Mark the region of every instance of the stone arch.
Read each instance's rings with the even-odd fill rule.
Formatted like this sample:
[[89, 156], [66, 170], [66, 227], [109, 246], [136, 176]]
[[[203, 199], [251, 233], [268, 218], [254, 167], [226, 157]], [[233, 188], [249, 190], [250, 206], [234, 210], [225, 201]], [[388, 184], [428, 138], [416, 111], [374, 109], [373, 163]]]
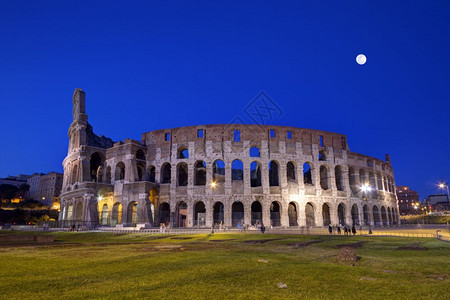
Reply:
[[184, 146], [180, 146], [177, 153], [177, 158], [180, 159], [188, 159], [189, 157], [189, 152], [188, 148]]
[[260, 151], [258, 147], [256, 146], [254, 146], [250, 148], [249, 153], [249, 157], [260, 157]]
[[224, 222], [224, 206], [222, 202], [218, 201], [214, 203], [213, 208], [213, 224], [217, 225], [219, 224], [223, 224]]
[[324, 203], [322, 206], [322, 212], [323, 222], [323, 226], [329, 226], [331, 224], [330, 207], [328, 203]]
[[234, 159], [231, 165], [232, 167], [232, 180], [238, 180], [242, 181], [244, 177], [243, 174], [243, 164], [241, 160], [237, 159], [235, 161]]
[[99, 166], [97, 170], [96, 179], [97, 177], [97, 182], [99, 182], [99, 183], [103, 182], [103, 176], [104, 176], [103, 172], [104, 174], [103, 170], [103, 166]]
[[288, 207], [289, 227], [293, 227], [298, 226], [298, 213], [297, 206], [295, 202], [290, 202], [288, 206]]
[[281, 204], [277, 201], [273, 201], [270, 206], [270, 215], [271, 225], [275, 227], [281, 226], [281, 213], [282, 209], [281, 208]]
[[167, 162], [166, 162], [162, 165], [161, 170], [161, 177], [160, 182], [163, 184], [171, 183], [171, 164]]
[[338, 165], [338, 166], [335, 167], [335, 179], [336, 187], [338, 191], [344, 191], [344, 185], [342, 173], [342, 167]]
[[111, 166], [107, 166], [106, 170], [105, 183], [110, 184], [111, 182], [112, 177], [111, 172]]
[[291, 161], [289, 161], [286, 166], [286, 171], [287, 181], [290, 182], [296, 182], [296, 172], [295, 163]]
[[213, 163], [213, 173], [212, 171], [213, 182], [218, 183], [224, 183], [225, 181], [225, 164], [223, 160], [215, 160]]
[[145, 165], [141, 163], [137, 163], [137, 181], [144, 181], [145, 179]]
[[308, 227], [314, 227], [315, 225], [315, 209], [314, 205], [310, 202], [309, 202], [305, 205], [305, 209], [306, 225]]
[[101, 215], [101, 225], [109, 225], [109, 211], [107, 203], [102, 206]]
[[145, 161], [146, 159], [144, 151], [141, 149], [139, 149], [136, 151], [136, 155], [135, 156], [137, 160], [141, 160]]
[[357, 226], [355, 225], [360, 225], [359, 214], [359, 210], [357, 205], [353, 203], [351, 211], [352, 221], [352, 225]]
[[250, 177], [251, 187], [257, 187], [261, 186], [262, 182], [261, 177], [261, 164], [257, 161], [253, 161], [250, 165]]
[[[201, 186], [207, 185], [206, 184], [206, 164], [204, 161], [200, 160], [198, 161], [196, 161], [194, 167], [194, 185]], [[187, 175], [186, 177], [186, 186], [187, 184]], [[186, 172], [187, 174], [187, 170], [186, 168]]]
[[312, 164], [309, 162], [305, 162], [303, 165], [303, 174], [304, 184], [312, 185], [314, 184], [313, 180], [312, 171]]
[[81, 201], [79, 201], [76, 206], [75, 216], [74, 220], [76, 220], [81, 221], [83, 218], [83, 205]]
[[355, 172], [353, 167], [350, 167], [349, 170], [348, 174], [349, 178], [349, 184], [350, 186], [354, 186], [356, 185]]
[[133, 226], [135, 226], [138, 222], [138, 203], [135, 201], [133, 201], [129, 203], [127, 210], [127, 223], [128, 223]]
[[235, 227], [237, 227], [239, 223], [240, 224], [242, 225], [244, 221], [244, 206], [242, 202], [238, 201], [237, 201], [232, 204], [232, 226]]
[[366, 173], [364, 169], [360, 169], [359, 171], [360, 183], [362, 185], [368, 184], [367, 180], [366, 179]]
[[319, 151], [319, 153], [318, 160], [321, 161], [327, 161], [327, 155], [326, 150], [323, 150]]
[[126, 179], [125, 178], [125, 164], [121, 161], [117, 163], [115, 169], [115, 181], [122, 180]]
[[377, 173], [377, 185], [378, 190], [382, 191], [383, 189], [382, 177], [381, 173]]
[[389, 224], [393, 224], [392, 216], [391, 212], [391, 208], [389, 206], [387, 209], [387, 217]]
[[203, 201], [197, 201], [194, 206], [194, 226], [205, 226], [206, 224], [206, 209], [205, 205]]
[[73, 211], [73, 205], [71, 202], [68, 207], [66, 220], [72, 220], [74, 218]]
[[369, 209], [367, 205], [364, 205], [363, 207], [363, 211], [364, 225], [369, 225], [370, 222], [369, 217]]
[[320, 185], [323, 190], [327, 190], [330, 188], [329, 181], [329, 171], [328, 166], [324, 165], [321, 165], [320, 168]]
[[160, 204], [159, 209], [159, 220], [161, 224], [169, 225], [170, 223], [170, 207], [169, 203], [165, 202], [164, 202]]
[[273, 160], [269, 162], [269, 185], [272, 186], [279, 186], [279, 167], [278, 162], [277, 162]]
[[114, 226], [118, 224], [122, 224], [122, 204], [118, 202], [115, 202], [112, 209], [111, 220], [111, 225]]
[[177, 208], [177, 223], [178, 227], [186, 227], [188, 226], [187, 211], [187, 206], [186, 202], [182, 201], [178, 203]]
[[377, 206], [375, 205], [374, 205], [372, 210], [374, 222], [374, 225], [381, 225], [380, 218], [379, 210]]
[[73, 184], [77, 182], [78, 182], [78, 166], [79, 165], [75, 164], [72, 170], [72, 178], [71, 183]]
[[99, 152], [94, 152], [90, 157], [90, 180], [93, 182], [98, 182], [99, 179], [101, 183], [101, 178], [96, 177], [98, 176], [98, 171], [101, 166], [103, 166], [103, 164], [105, 160], [104, 155]]
[[346, 213], [346, 208], [344, 204], [342, 203], [341, 202], [338, 206], [338, 224], [343, 226], [346, 225], [345, 217]]
[[260, 202], [258, 201], [254, 201], [251, 206], [251, 225], [254, 225], [261, 224], [263, 219], [262, 206]]
[[150, 182], [155, 182], [156, 174], [156, 170], [155, 166], [151, 165], [150, 165], [147, 170], [148, 170], [148, 177]]
[[373, 172], [369, 172], [369, 182], [372, 189], [376, 189], [377, 187], [375, 177]]
[[180, 162], [177, 166], [177, 186], [187, 186], [188, 184], [188, 166], [186, 163], [182, 162]]
[[382, 223], [384, 225], [388, 225], [387, 217], [386, 212], [386, 210], [384, 206], [381, 206]]

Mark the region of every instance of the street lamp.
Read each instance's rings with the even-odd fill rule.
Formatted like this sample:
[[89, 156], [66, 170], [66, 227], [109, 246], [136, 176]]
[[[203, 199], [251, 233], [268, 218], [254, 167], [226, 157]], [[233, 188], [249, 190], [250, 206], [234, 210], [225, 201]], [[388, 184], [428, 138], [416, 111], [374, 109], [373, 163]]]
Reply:
[[214, 181], [212, 181], [210, 185], [213, 189], [214, 188], [216, 187], [216, 182]]
[[447, 192], [447, 196], [449, 196], [449, 187], [447, 182], [447, 184], [441, 183], [439, 183], [438, 186], [441, 190], [442, 189], [446, 188]]
[[[366, 183], [360, 187], [365, 197], [363, 197], [363, 200], [368, 200], [366, 193], [369, 193], [372, 189], [372, 187], [367, 183]], [[368, 216], [369, 230], [369, 234], [372, 234], [371, 226], [370, 209], [368, 206]], [[363, 213], [364, 215], [364, 212]]]

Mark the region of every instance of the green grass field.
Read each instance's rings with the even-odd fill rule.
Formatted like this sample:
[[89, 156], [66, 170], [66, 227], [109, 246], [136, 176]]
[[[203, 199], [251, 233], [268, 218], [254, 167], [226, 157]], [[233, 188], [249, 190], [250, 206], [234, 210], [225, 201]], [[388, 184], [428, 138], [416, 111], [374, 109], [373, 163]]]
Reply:
[[[56, 241], [53, 245], [0, 245], [0, 299], [7, 299], [170, 299], [414, 299], [448, 299], [450, 292], [450, 243], [426, 238], [307, 236], [247, 234], [230, 234], [162, 236], [134, 234], [90, 233], [64, 232], [54, 234]], [[355, 250], [359, 260], [353, 264], [339, 262], [337, 244], [352, 243], [364, 240], [362, 247]], [[428, 249], [424, 251], [410, 250], [396, 250], [399, 246], [419, 245]], [[302, 248], [295, 248], [290, 244], [315, 241], [321, 241]], [[288, 285], [284, 290], [278, 287], [279, 281]], [[257, 243], [262, 239], [274, 239], [263, 243]]]

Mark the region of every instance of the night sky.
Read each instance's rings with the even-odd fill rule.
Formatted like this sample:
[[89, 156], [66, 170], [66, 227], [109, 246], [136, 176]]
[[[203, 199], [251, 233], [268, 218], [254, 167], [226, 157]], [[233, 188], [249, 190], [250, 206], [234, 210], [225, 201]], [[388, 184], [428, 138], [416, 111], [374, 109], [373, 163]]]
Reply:
[[[1, 0], [0, 5], [0, 121], [0, 177], [37, 172], [62, 171], [62, 162], [67, 153], [68, 143], [67, 132], [72, 119], [72, 95], [75, 88], [82, 88], [86, 93], [86, 109], [95, 133], [110, 137], [115, 141], [130, 138], [140, 140], [142, 133], [158, 129], [203, 124], [228, 123], [237, 118], [252, 124], [243, 109], [261, 91], [265, 91], [284, 113], [273, 117], [265, 123], [323, 130], [346, 134], [351, 151], [384, 159], [384, 154], [390, 152], [397, 185], [408, 185], [419, 192], [420, 199], [438, 192], [436, 182], [450, 178], [450, 1], [257, 1], [245, 3], [241, 1], [194, 1], [39, 1]], [[359, 66], [354, 59], [359, 52], [367, 55], [367, 64]]]

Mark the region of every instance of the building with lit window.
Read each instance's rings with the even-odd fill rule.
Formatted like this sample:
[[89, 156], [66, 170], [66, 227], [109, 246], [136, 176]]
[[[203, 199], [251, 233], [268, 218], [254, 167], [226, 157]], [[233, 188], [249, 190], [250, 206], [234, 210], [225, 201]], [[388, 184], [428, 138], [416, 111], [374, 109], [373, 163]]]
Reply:
[[419, 214], [421, 213], [421, 209], [420, 205], [419, 196], [417, 192], [412, 190], [407, 186], [397, 186], [396, 191], [398, 202], [399, 211], [400, 215]]
[[36, 200], [47, 206], [52, 206], [53, 202], [58, 198], [62, 188], [63, 174], [54, 172], [51, 172], [47, 174], [40, 174], [36, 173], [31, 176], [27, 179], [27, 183], [30, 187], [28, 192], [27, 197], [31, 199]]

